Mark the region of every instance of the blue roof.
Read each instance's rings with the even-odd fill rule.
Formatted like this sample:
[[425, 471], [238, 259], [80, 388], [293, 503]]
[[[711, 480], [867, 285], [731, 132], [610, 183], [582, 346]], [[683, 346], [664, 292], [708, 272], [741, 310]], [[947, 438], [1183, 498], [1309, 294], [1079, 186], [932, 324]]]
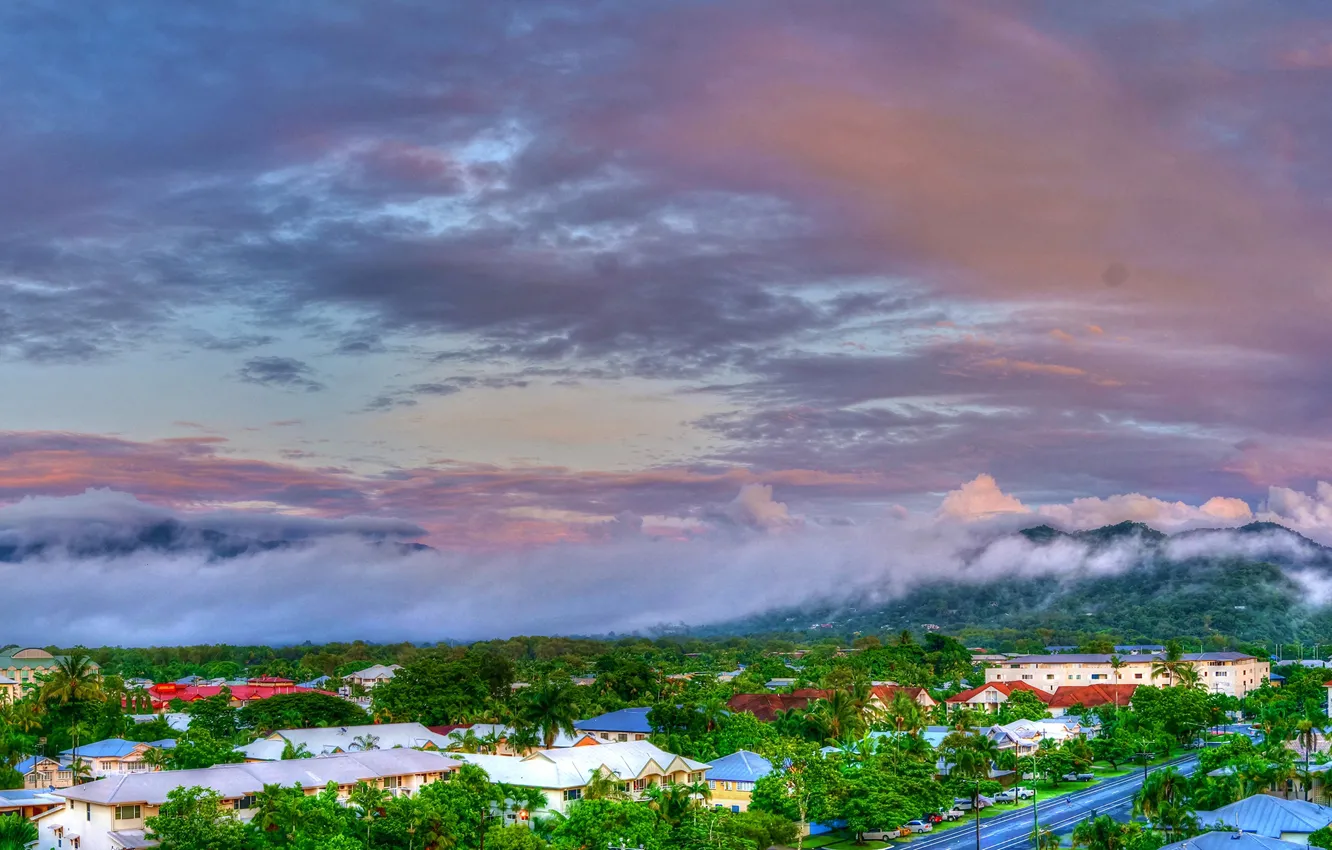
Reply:
[[330, 681], [330, 676], [324, 675], [306, 682], [299, 683], [297, 687], [305, 687], [313, 689], [317, 689], [321, 688]]
[[[135, 742], [114, 738], [78, 746], [78, 754], [80, 758], [108, 758], [123, 757], [131, 753], [140, 742]], [[175, 748], [175, 740], [165, 739], [160, 741], [146, 742], [149, 746], [161, 749]], [[73, 756], [75, 751], [71, 748], [62, 752], [62, 756]]]
[[742, 750], [711, 762], [711, 768], [706, 775], [709, 780], [754, 782], [769, 774], [773, 769], [771, 762], [756, 753]]
[[634, 707], [611, 712], [591, 719], [576, 721], [575, 729], [583, 731], [628, 732], [646, 734], [652, 731], [651, 727], [647, 720], [648, 707]]

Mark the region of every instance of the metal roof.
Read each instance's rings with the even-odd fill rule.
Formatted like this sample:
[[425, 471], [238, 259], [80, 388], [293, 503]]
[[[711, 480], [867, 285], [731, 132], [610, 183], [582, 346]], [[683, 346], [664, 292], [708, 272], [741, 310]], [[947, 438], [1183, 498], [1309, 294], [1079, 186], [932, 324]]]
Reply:
[[1263, 794], [1257, 794], [1212, 811], [1197, 811], [1199, 822], [1205, 826], [1219, 824], [1271, 838], [1278, 838], [1284, 833], [1311, 833], [1332, 823], [1332, 808], [1297, 800], [1287, 800]]
[[590, 719], [577, 721], [574, 725], [576, 729], [585, 731], [627, 732], [631, 733], [648, 734], [653, 730], [647, 720], [647, 714], [651, 708], [643, 707], [633, 707], [607, 713]]
[[772, 772], [773, 768], [770, 761], [753, 752], [742, 750], [713, 761], [708, 776], [709, 780], [754, 782]]

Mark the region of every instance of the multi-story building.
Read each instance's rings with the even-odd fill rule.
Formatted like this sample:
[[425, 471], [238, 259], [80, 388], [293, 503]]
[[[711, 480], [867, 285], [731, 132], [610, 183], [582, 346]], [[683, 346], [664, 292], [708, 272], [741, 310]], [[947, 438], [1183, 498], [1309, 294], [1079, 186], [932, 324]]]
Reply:
[[[20, 689], [36, 684], [40, 678], [53, 672], [64, 657], [54, 655], [46, 650], [38, 648], [24, 648], [13, 645], [0, 649], [0, 675], [14, 681]], [[97, 665], [91, 664], [92, 670], [97, 671]]]
[[113, 850], [154, 846], [147, 838], [147, 819], [156, 815], [172, 790], [195, 785], [217, 791], [243, 820], [251, 815], [256, 797], [266, 785], [300, 785], [309, 796], [321, 792], [331, 782], [336, 784], [343, 803], [359, 781], [369, 783], [395, 796], [412, 794], [457, 768], [460, 762], [437, 753], [400, 748], [268, 763], [220, 765], [204, 769], [131, 774], [109, 778], [52, 792], [64, 805], [38, 815], [39, 850]]
[[747, 811], [755, 784], [762, 778], [772, 772], [773, 768], [770, 761], [755, 753], [742, 750], [711, 762], [707, 783], [712, 795], [711, 801], [714, 806], [720, 808], [729, 808], [734, 812]]
[[[986, 670], [986, 683], [1021, 683], [1051, 693], [1062, 687], [1101, 684], [1168, 686], [1174, 683], [1168, 674], [1154, 675], [1152, 669], [1163, 657], [1161, 653], [1147, 653], [1119, 656], [1108, 654], [1062, 654], [1018, 656]], [[1183, 654], [1181, 660], [1189, 664], [1198, 672], [1200, 681], [1208, 691], [1242, 697], [1268, 680], [1271, 664], [1246, 654], [1233, 652]], [[1111, 660], [1117, 656], [1122, 666], [1117, 670], [1112, 667]]]

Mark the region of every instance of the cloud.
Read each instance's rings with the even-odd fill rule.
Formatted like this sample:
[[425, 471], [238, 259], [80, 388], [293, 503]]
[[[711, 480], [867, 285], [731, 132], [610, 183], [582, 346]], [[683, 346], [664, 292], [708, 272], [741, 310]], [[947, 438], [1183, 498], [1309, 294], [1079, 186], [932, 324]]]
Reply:
[[800, 519], [791, 515], [786, 504], [773, 499], [773, 489], [771, 485], [749, 483], [742, 486], [738, 496], [727, 506], [726, 515], [736, 522], [748, 526], [768, 530], [778, 530], [797, 526], [802, 523]]
[[971, 481], [963, 484], [959, 489], [949, 492], [945, 497], [939, 509], [939, 515], [955, 519], [969, 520], [987, 517], [997, 514], [1020, 513], [1029, 513], [1028, 508], [1018, 499], [1002, 492], [994, 478], [988, 474], [981, 474]]
[[299, 360], [293, 358], [272, 356], [274, 357], [258, 357], [247, 360], [238, 372], [238, 377], [245, 382], [271, 387], [302, 390], [308, 392], [317, 392], [325, 389], [325, 385], [314, 379], [311, 367]]

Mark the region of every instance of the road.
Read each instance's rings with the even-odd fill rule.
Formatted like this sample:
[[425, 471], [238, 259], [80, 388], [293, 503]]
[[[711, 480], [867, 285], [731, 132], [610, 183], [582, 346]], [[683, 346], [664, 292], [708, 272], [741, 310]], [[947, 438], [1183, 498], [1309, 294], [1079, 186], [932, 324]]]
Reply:
[[[1131, 813], [1132, 801], [1143, 781], [1143, 771], [1136, 770], [1128, 775], [1100, 782], [1081, 790], [1041, 801], [1037, 808], [1041, 829], [1051, 829], [1058, 835], [1065, 835], [1071, 832], [1079, 821], [1107, 813], [1126, 821]], [[981, 819], [980, 850], [1027, 850], [1031, 845], [1030, 837], [1033, 826], [1033, 810], [1030, 804], [1003, 814]], [[916, 837], [904, 845], [910, 850], [976, 850], [976, 834], [973, 821], [968, 821], [968, 826]], [[1188, 776], [1198, 767], [1196, 756], [1189, 755], [1149, 769], [1154, 771], [1169, 765]], [[1008, 804], [996, 804], [1006, 808]]]

